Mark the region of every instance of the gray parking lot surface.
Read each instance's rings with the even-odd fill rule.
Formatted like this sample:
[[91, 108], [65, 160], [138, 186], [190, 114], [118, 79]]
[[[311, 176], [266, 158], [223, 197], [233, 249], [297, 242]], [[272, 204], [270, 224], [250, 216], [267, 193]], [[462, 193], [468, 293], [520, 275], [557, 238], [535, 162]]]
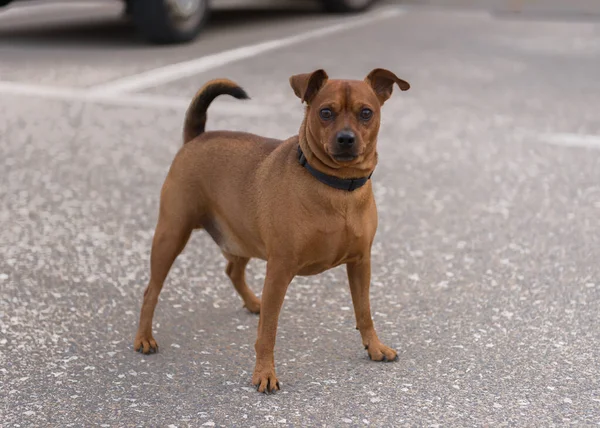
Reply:
[[[400, 13], [282, 47], [108, 100], [84, 97], [89, 88], [156, 68], [364, 18], [322, 17], [311, 12], [222, 13], [195, 43], [170, 48], [144, 46], [110, 6], [91, 21], [78, 10], [75, 22], [56, 17], [41, 29], [35, 19], [0, 21], [0, 411], [3, 426], [600, 426], [600, 226], [600, 23], [592, 16], [490, 13], [484, 8], [452, 9], [413, 5], [382, 5], [374, 14], [394, 9]], [[225, 261], [206, 233], [195, 233], [171, 271], [156, 311], [154, 329], [161, 352], [144, 357], [132, 350], [142, 295], [147, 282], [150, 245], [157, 216], [160, 187], [179, 144], [185, 102], [208, 78], [229, 77], [244, 87], [252, 98], [236, 115], [226, 111], [232, 100], [217, 100], [208, 121], [209, 129], [236, 129], [281, 138], [297, 133], [303, 109], [287, 82], [290, 75], [323, 67], [332, 77], [363, 78], [372, 68], [387, 67], [412, 84], [411, 91], [395, 94], [385, 105], [379, 144], [380, 162], [373, 177], [380, 224], [373, 250], [372, 311], [381, 340], [399, 351], [400, 361], [386, 364], [370, 362], [357, 333], [344, 269], [340, 267], [316, 277], [296, 278], [289, 288], [280, 320], [275, 356], [282, 391], [270, 396], [257, 393], [250, 384], [258, 318], [246, 311], [224, 273]], [[248, 278], [252, 288], [260, 294], [265, 262], [251, 261]]]

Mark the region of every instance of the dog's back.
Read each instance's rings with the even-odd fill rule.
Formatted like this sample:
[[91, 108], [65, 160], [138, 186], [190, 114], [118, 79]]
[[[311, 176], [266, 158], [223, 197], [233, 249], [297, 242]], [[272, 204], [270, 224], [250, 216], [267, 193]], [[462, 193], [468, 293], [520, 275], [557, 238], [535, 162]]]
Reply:
[[267, 156], [280, 145], [282, 141], [244, 132], [226, 131], [206, 131], [207, 111], [212, 101], [220, 95], [229, 95], [241, 100], [250, 99], [245, 90], [229, 79], [217, 79], [208, 82], [196, 94], [190, 104], [186, 113], [183, 130], [183, 139], [184, 145], [174, 160], [171, 171], [178, 171], [177, 175], [188, 182], [189, 186], [207, 188], [222, 194], [227, 194], [230, 187], [235, 186], [239, 189], [251, 185], [253, 173]]
[[[187, 216], [194, 216], [194, 228], [204, 228], [221, 248], [224, 251], [238, 255], [245, 255], [249, 257], [264, 257], [264, 243], [259, 239], [260, 233], [257, 229], [256, 219], [259, 215], [257, 203], [261, 186], [257, 172], [265, 161], [282, 145], [283, 141], [244, 132], [228, 131], [206, 131], [207, 110], [210, 104], [217, 96], [225, 94], [240, 99], [248, 99], [246, 92], [235, 83], [227, 79], [218, 79], [207, 83], [195, 96], [191, 102], [186, 114], [183, 133], [184, 144], [176, 155], [164, 185], [162, 199], [176, 199], [182, 202], [187, 200]], [[235, 221], [228, 219], [232, 213], [237, 213]], [[175, 201], [167, 202], [160, 205], [176, 205]], [[272, 159], [268, 163], [282, 163]]]

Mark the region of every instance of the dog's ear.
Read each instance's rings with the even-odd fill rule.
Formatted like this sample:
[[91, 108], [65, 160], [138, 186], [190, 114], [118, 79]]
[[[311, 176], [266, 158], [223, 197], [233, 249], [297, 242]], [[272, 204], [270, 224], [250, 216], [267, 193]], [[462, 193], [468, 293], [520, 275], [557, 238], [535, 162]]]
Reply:
[[301, 100], [303, 102], [309, 103], [319, 90], [324, 86], [328, 79], [328, 75], [322, 68], [311, 73], [301, 74], [290, 77], [290, 84], [295, 93]]
[[391, 97], [394, 83], [396, 83], [402, 91], [407, 91], [410, 87], [409, 83], [399, 78], [393, 73], [385, 69], [378, 68], [371, 71], [365, 79], [365, 82], [369, 84], [377, 95], [381, 105]]

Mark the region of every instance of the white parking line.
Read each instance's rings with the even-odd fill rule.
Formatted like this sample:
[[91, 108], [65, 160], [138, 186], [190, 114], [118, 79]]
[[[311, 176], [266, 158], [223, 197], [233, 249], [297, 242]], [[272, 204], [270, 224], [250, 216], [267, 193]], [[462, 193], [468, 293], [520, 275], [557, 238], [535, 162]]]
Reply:
[[[94, 102], [103, 104], [136, 107], [170, 109], [185, 111], [191, 100], [191, 95], [189, 99], [139, 94], [117, 95], [92, 93], [86, 89], [25, 84], [16, 82], [0, 81], [0, 94], [38, 97], [42, 98], [86, 102]], [[219, 100], [210, 106], [210, 113], [249, 117], [264, 117], [265, 115], [277, 113], [278, 109], [270, 106], [257, 105], [249, 101], [227, 101]]]
[[600, 149], [600, 135], [581, 134], [569, 133], [554, 133], [550, 134], [543, 134], [538, 137], [540, 141], [548, 144], [565, 147], [570, 147], [594, 149]]
[[[86, 102], [93, 102], [112, 105], [153, 108], [167, 108], [185, 111], [191, 99], [143, 94], [132, 94], [128, 92], [140, 90], [166, 83], [273, 50], [330, 34], [350, 29], [383, 19], [387, 19], [405, 13], [401, 8], [392, 8], [379, 11], [358, 19], [346, 20], [338, 24], [288, 37], [234, 49], [192, 60], [169, 65], [87, 88], [60, 87], [5, 81], [0, 81], [0, 94], [4, 94]], [[251, 117], [263, 117], [269, 114], [276, 113], [280, 110], [272, 106], [257, 105], [251, 102], [236, 102], [219, 100], [211, 107], [211, 111], [218, 114]], [[59, 9], [67, 7], [97, 7], [99, 2], [81, 3], [60, 2], [46, 5], [21, 6], [10, 11], [17, 13], [26, 13], [29, 9], [38, 11], [45, 6], [49, 9]]]
[[196, 59], [168, 65], [91, 87], [90, 92], [97, 94], [116, 94], [137, 91], [157, 86], [213, 69], [233, 62], [252, 57], [256, 55], [330, 34], [347, 30], [381, 20], [397, 16], [403, 13], [403, 9], [395, 8], [377, 11], [365, 17], [349, 20], [345, 19], [343, 22], [323, 28], [302, 33], [292, 36], [233, 49], [221, 52]]

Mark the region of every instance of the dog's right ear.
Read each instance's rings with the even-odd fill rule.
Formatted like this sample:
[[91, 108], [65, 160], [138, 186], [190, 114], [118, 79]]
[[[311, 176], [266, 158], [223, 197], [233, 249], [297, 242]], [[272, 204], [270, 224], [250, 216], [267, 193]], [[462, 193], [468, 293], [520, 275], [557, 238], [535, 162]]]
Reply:
[[301, 100], [303, 102], [309, 103], [319, 90], [324, 86], [328, 79], [328, 75], [322, 68], [311, 73], [301, 74], [292, 76], [289, 80], [294, 92]]

